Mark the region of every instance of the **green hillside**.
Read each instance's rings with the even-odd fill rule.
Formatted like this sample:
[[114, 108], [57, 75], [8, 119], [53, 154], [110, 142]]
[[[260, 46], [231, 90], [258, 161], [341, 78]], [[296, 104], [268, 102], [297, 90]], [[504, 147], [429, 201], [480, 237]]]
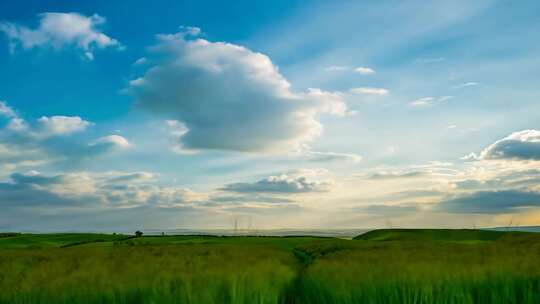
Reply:
[[472, 241], [494, 241], [510, 235], [515, 236], [526, 234], [525, 232], [514, 232], [498, 231], [471, 229], [380, 229], [367, 232], [354, 238], [354, 240], [388, 241]]
[[107, 242], [125, 239], [125, 235], [102, 234], [84, 233], [55, 233], [53, 234], [5, 234], [5, 236], [0, 236], [0, 248], [39, 248], [62, 247], [92, 243]]
[[0, 236], [0, 304], [63, 303], [67, 304], [90, 303], [204, 303], [213, 304], [236, 303], [240, 304], [263, 303], [273, 304], [292, 303], [302, 304], [351, 303], [385, 303], [390, 304], [413, 303], [496, 303], [533, 304], [540, 303], [540, 234], [473, 230], [386, 229], [369, 232], [353, 239], [308, 237], [192, 236], [151, 236], [135, 237], [123, 235], [88, 234], [21, 234]]

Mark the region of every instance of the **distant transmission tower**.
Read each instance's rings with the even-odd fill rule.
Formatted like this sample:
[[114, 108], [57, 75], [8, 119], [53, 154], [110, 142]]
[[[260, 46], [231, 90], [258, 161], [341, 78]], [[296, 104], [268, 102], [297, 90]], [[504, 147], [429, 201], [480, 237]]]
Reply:
[[513, 220], [514, 222], [514, 217], [512, 216], [509, 223], [507, 227], [507, 230], [510, 230], [512, 228]]

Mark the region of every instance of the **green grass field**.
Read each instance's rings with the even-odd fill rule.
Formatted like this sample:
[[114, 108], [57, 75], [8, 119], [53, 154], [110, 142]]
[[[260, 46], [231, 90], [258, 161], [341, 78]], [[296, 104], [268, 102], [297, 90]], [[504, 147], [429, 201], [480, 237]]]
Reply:
[[472, 230], [377, 230], [362, 235], [352, 240], [310, 237], [224, 237], [202, 236], [147, 236], [135, 238], [124, 235], [84, 234], [43, 234], [0, 235], [0, 303], [352, 303], [540, 303], [540, 233], [504, 232]]

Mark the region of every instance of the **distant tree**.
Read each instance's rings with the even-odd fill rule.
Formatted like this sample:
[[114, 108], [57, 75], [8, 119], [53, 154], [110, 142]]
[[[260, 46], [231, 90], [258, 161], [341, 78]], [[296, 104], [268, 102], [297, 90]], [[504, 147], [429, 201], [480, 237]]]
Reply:
[[144, 233], [139, 230], [138, 229], [135, 233], [136, 238], [137, 237], [141, 237], [143, 234]]

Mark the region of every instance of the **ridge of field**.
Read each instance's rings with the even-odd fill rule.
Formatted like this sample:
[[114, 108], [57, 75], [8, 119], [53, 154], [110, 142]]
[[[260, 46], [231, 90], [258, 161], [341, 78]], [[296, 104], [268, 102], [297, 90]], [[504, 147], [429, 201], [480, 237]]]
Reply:
[[3, 236], [0, 235], [0, 248], [36, 248], [59, 247], [81, 244], [116, 241], [130, 237], [125, 235], [109, 234], [81, 233], [64, 233], [42, 234], [25, 234], [13, 233], [11, 234], [6, 234]]
[[97, 246], [101, 247], [116, 246], [154, 246], [177, 245], [210, 245], [214, 244], [247, 245], [253, 245], [272, 246], [286, 250], [290, 250], [295, 247], [307, 243], [317, 241], [325, 241], [336, 240], [333, 238], [306, 236], [288, 236], [284, 237], [272, 236], [224, 236], [202, 235], [183, 235], [161, 236], [156, 235], [137, 237], [125, 235], [93, 234], [65, 233], [67, 234], [15, 234], [5, 237], [0, 237], [0, 249], [35, 249], [73, 247], [92, 247]]
[[513, 235], [521, 235], [528, 232], [506, 231], [487, 230], [469, 229], [380, 229], [370, 231], [355, 237], [354, 240], [388, 241], [494, 241], [502, 237]]

